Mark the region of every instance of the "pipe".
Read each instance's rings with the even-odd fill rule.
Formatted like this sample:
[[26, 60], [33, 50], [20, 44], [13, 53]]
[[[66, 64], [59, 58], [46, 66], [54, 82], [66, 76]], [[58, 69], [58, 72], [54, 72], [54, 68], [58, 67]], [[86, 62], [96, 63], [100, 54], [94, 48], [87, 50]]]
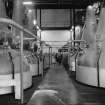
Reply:
[[14, 27], [20, 30], [21, 31], [20, 36], [20, 44], [21, 44], [20, 48], [21, 46], [20, 51], [20, 90], [21, 94], [20, 92], [21, 96], [21, 102], [23, 105], [24, 101], [24, 96], [23, 89], [24, 91], [23, 84], [23, 32], [25, 32], [30, 35], [30, 36], [35, 38], [40, 41], [42, 40], [40, 38], [36, 36], [32, 33], [17, 23], [10, 19], [2, 18], [0, 18], [0, 23], [6, 24], [10, 24]]
[[100, 50], [99, 46], [97, 46], [97, 86], [100, 87], [100, 76], [99, 72], [100, 74], [99, 69], [99, 61], [101, 53], [101, 48]]
[[29, 31], [17, 23], [10, 19], [2, 18], [0, 18], [0, 23], [3, 23], [10, 24], [14, 27], [18, 28], [20, 30], [27, 33], [28, 34], [32, 36], [30, 37], [33, 37], [40, 41], [41, 41], [39, 37], [34, 35], [34, 34]]

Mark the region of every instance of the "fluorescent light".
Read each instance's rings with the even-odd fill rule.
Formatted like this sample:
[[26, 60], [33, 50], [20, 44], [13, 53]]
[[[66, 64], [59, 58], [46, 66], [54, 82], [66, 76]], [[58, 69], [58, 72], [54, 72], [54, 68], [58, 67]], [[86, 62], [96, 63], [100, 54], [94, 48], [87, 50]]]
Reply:
[[32, 5], [34, 3], [30, 1], [26, 1], [28, 2], [23, 2], [23, 5]]
[[74, 26], [70, 27], [73, 29], [74, 29]]
[[33, 24], [36, 25], [37, 23], [37, 21], [35, 20], [33, 20]]
[[29, 9], [28, 12], [31, 13], [32, 11], [33, 10]]
[[39, 27], [37, 26], [38, 31], [39, 29]]
[[93, 6], [89, 5], [88, 8], [89, 10], [93, 9]]

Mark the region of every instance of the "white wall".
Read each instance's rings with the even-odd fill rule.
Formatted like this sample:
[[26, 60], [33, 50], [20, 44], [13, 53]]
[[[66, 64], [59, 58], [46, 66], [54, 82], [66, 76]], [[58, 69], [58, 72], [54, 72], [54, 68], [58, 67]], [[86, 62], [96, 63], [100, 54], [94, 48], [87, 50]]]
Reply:
[[[42, 31], [41, 34], [41, 39], [45, 41], [68, 41], [70, 38], [70, 31], [66, 30], [61, 31], [63, 30], [58, 30], [56, 31]], [[59, 46], [59, 47], [64, 46], [62, 45], [66, 44], [66, 42], [45, 42], [51, 45], [52, 46], [60, 45]], [[57, 51], [57, 48], [53, 48], [53, 51]], [[48, 49], [47, 48], [47, 50], [48, 50]]]

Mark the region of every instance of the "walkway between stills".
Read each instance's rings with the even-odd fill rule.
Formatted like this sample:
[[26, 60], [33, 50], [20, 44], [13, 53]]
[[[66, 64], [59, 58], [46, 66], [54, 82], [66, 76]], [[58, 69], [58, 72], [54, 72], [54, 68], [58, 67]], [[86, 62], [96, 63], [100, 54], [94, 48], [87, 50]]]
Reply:
[[26, 105], [83, 105], [82, 103], [82, 99], [76, 88], [74, 86], [71, 79], [69, 77], [67, 73], [63, 67], [62, 65], [55, 65], [55, 67], [51, 67], [51, 68], [46, 75], [41, 83], [38, 87], [37, 91], [36, 89], [30, 100], [28, 104]]

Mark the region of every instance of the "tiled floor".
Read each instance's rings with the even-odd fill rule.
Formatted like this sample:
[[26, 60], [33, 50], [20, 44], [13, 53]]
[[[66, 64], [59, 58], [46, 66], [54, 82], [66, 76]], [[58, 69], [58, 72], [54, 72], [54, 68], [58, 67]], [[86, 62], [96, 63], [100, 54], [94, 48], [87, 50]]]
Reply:
[[80, 95], [76, 88], [74, 86], [71, 79], [69, 77], [67, 73], [61, 65], [58, 65], [54, 68], [53, 66], [46, 75], [42, 83], [41, 84], [40, 86], [39, 84], [38, 90], [35, 91], [31, 99], [28, 104], [29, 105], [83, 105], [81, 96]]
[[44, 79], [40, 85], [39, 86], [37, 91], [36, 89], [31, 99], [27, 105], [105, 105], [105, 89], [102, 89], [85, 85], [78, 82], [73, 77], [68, 75], [69, 73], [65, 71], [63, 67], [59, 65], [54, 66], [56, 67], [53, 66], [46, 75]]
[[105, 89], [103, 88], [94, 87], [82, 84], [78, 82], [73, 78], [72, 79], [73, 83], [76, 88], [81, 96], [83, 100], [84, 105], [105, 105]]

